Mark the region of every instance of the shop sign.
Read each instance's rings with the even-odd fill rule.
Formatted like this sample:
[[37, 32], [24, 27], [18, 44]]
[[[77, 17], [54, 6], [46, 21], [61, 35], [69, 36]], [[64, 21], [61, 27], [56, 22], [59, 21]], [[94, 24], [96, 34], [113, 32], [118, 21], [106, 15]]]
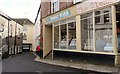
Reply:
[[70, 10], [65, 10], [67, 11], [64, 11], [55, 15], [51, 16], [46, 19], [47, 22], [53, 22], [57, 20], [61, 20], [59, 19], [64, 18], [70, 16], [71, 16], [71, 14]]
[[78, 15], [79, 14], [84, 13], [88, 11], [96, 9], [102, 7], [115, 3], [120, 1], [120, 0], [86, 0], [88, 1], [84, 1], [84, 2], [79, 4], [76, 6], [77, 10]]

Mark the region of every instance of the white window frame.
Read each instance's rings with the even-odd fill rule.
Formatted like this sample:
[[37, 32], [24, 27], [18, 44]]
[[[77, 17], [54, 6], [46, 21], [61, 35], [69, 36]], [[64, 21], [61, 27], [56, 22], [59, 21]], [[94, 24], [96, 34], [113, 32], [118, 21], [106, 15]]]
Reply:
[[77, 3], [78, 2], [82, 2], [84, 0], [73, 0], [73, 4]]
[[[51, 0], [51, 13], [58, 11], [59, 9], [59, 0]], [[57, 5], [54, 4], [58, 3]], [[54, 7], [54, 5], [55, 5], [55, 6]]]

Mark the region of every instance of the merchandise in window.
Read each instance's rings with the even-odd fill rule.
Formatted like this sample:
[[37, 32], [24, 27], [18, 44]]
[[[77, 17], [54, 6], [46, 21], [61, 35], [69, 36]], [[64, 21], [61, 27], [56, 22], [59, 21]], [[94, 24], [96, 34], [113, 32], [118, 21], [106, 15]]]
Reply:
[[[97, 23], [96, 22], [97, 21], [99, 20], [96, 18], [95, 18], [95, 33], [96, 41], [95, 39], [96, 46], [96, 50], [94, 51], [99, 52], [113, 52], [113, 45], [112, 41], [113, 43], [112, 39], [113, 41], [112, 28], [111, 18], [111, 14], [110, 11], [111, 13], [111, 8], [109, 7], [104, 9], [98, 10], [101, 12], [99, 13], [101, 14], [97, 15], [94, 16], [97, 17], [99, 16], [100, 17], [100, 21], [101, 22]], [[95, 13], [97, 12], [99, 11], [95, 11]]]
[[60, 31], [61, 35], [60, 33], [61, 38], [60, 41], [60, 49], [66, 49], [67, 41], [67, 26], [68, 25], [64, 24], [60, 26]]
[[68, 49], [76, 49], [76, 23], [74, 22], [70, 22], [72, 23], [68, 23]]
[[59, 22], [54, 23], [54, 48], [57, 49], [76, 49], [76, 25], [75, 18], [68, 18], [70, 19], [63, 20]]
[[93, 51], [93, 21], [92, 12], [90, 13], [88, 13], [81, 15], [81, 45], [82, 43], [81, 47], [83, 51]]

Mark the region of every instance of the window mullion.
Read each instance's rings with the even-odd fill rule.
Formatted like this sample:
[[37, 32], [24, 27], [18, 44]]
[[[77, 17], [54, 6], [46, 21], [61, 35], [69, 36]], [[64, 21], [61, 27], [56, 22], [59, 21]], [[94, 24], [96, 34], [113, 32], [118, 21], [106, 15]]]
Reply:
[[96, 46], [96, 42], [95, 31], [95, 11], [93, 11], [93, 49], [95, 53]]

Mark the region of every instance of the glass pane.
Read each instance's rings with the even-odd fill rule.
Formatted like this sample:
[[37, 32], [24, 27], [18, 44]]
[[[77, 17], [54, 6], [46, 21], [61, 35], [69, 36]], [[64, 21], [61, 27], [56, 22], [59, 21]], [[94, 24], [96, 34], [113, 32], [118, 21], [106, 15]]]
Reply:
[[111, 14], [110, 16], [111, 8], [109, 6], [108, 8], [100, 9], [102, 10], [95, 11], [95, 23], [98, 24], [111, 23]]
[[66, 49], [67, 41], [67, 25], [65, 24], [63, 25], [61, 25], [60, 28], [61, 37], [60, 44], [60, 49]]
[[76, 23], [74, 22], [70, 23], [68, 23], [68, 28], [69, 34], [68, 34], [69, 36], [68, 39], [69, 37], [68, 42], [68, 49], [76, 49]]
[[[92, 15], [90, 12], [89, 16], [88, 16], [82, 20], [81, 21], [81, 44], [82, 50], [87, 51], [93, 51], [93, 18], [91, 17]], [[87, 15], [85, 14], [81, 16]], [[88, 14], [88, 13], [87, 12], [87, 14]]]
[[[106, 7], [107, 11], [104, 9], [100, 10], [101, 14], [102, 12], [107, 14], [100, 15], [96, 17], [95, 19], [95, 22], [99, 21], [98, 20], [98, 18], [97, 17], [100, 17], [99, 22], [100, 23], [96, 23], [95, 24], [95, 28], [96, 42], [96, 52], [112, 52], [113, 50], [113, 46], [112, 39], [113, 41], [112, 30], [112, 23], [110, 21], [111, 17], [111, 13], [109, 13], [107, 12], [111, 12], [110, 11], [110, 9], [108, 7], [107, 9]], [[109, 11], [108, 10], [108, 9], [109, 9]]]
[[89, 13], [88, 13], [81, 15], [81, 19], [87, 18], [92, 16], [92, 12], [91, 12]]
[[117, 30], [117, 43], [118, 53], [120, 53], [120, 4], [116, 5], [116, 18]]
[[54, 27], [54, 48], [60, 49], [59, 48], [59, 26], [55, 26], [57, 27]]

